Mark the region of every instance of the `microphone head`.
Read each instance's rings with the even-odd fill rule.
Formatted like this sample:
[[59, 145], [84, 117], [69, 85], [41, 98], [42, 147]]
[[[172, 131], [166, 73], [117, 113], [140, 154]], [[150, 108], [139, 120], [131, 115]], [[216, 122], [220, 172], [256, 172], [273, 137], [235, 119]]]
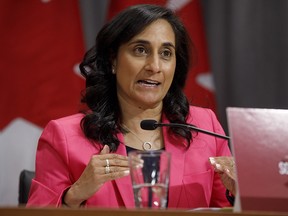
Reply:
[[154, 130], [158, 127], [157, 122], [158, 121], [151, 119], [147, 119], [149, 120], [142, 120], [140, 124], [141, 128], [145, 130]]

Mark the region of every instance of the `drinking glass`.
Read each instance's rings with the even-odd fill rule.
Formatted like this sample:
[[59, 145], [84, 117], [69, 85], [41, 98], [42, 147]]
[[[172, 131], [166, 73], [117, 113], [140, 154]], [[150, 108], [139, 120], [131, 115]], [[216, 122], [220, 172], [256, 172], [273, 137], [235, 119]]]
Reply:
[[132, 181], [134, 196], [135, 204], [136, 208], [142, 208], [163, 209], [167, 208], [167, 194], [169, 182], [170, 172], [170, 166], [171, 156], [168, 152], [161, 150], [155, 151], [133, 151], [128, 154], [130, 171]]

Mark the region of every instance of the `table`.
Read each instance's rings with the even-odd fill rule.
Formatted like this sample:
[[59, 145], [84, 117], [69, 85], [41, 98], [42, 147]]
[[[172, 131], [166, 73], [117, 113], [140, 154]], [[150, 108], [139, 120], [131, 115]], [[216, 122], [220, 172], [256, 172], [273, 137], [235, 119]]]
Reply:
[[133, 209], [129, 210], [123, 209], [110, 209], [92, 208], [86, 209], [82, 208], [78, 209], [60, 208], [36, 208], [14, 207], [2, 207], [0, 210], [0, 216], [281, 216], [288, 215], [288, 211], [287, 213], [273, 212], [253, 212], [233, 213], [232, 210], [226, 211], [228, 210], [222, 211], [223, 210], [211, 211], [205, 210], [197, 211], [175, 210], [137, 210]]

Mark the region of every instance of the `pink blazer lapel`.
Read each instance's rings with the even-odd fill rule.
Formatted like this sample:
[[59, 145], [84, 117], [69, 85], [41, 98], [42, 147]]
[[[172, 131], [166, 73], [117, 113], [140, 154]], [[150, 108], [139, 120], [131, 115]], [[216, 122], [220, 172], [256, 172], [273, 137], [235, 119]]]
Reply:
[[[123, 200], [125, 207], [129, 208], [133, 208], [135, 205], [133, 191], [131, 177], [129, 174], [128, 176], [121, 178], [115, 180], [116, 184], [116, 185]], [[117, 154], [126, 155], [127, 155], [126, 148], [124, 144], [122, 144], [124, 139], [122, 134], [118, 134], [118, 137], [121, 143], [118, 148], [116, 152]]]
[[[169, 136], [168, 129], [170, 128], [166, 127], [163, 127], [163, 132], [165, 145], [165, 149], [167, 152], [171, 152], [171, 157], [170, 178], [169, 188], [168, 201], [168, 206], [169, 208], [173, 208], [177, 207], [180, 199], [181, 189], [182, 188], [178, 186], [183, 184], [184, 163], [185, 157], [185, 144], [181, 144], [185, 141], [184, 139], [172, 136]], [[163, 123], [170, 123], [164, 117], [163, 119]]]

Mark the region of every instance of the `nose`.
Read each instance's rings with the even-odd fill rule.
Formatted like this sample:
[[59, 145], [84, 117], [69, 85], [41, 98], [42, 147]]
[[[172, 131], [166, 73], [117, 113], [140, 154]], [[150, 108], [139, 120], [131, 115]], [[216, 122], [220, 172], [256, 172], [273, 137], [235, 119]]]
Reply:
[[161, 62], [159, 58], [158, 54], [154, 54], [149, 56], [148, 55], [146, 62], [145, 69], [148, 71], [155, 73], [157, 73], [161, 71]]

